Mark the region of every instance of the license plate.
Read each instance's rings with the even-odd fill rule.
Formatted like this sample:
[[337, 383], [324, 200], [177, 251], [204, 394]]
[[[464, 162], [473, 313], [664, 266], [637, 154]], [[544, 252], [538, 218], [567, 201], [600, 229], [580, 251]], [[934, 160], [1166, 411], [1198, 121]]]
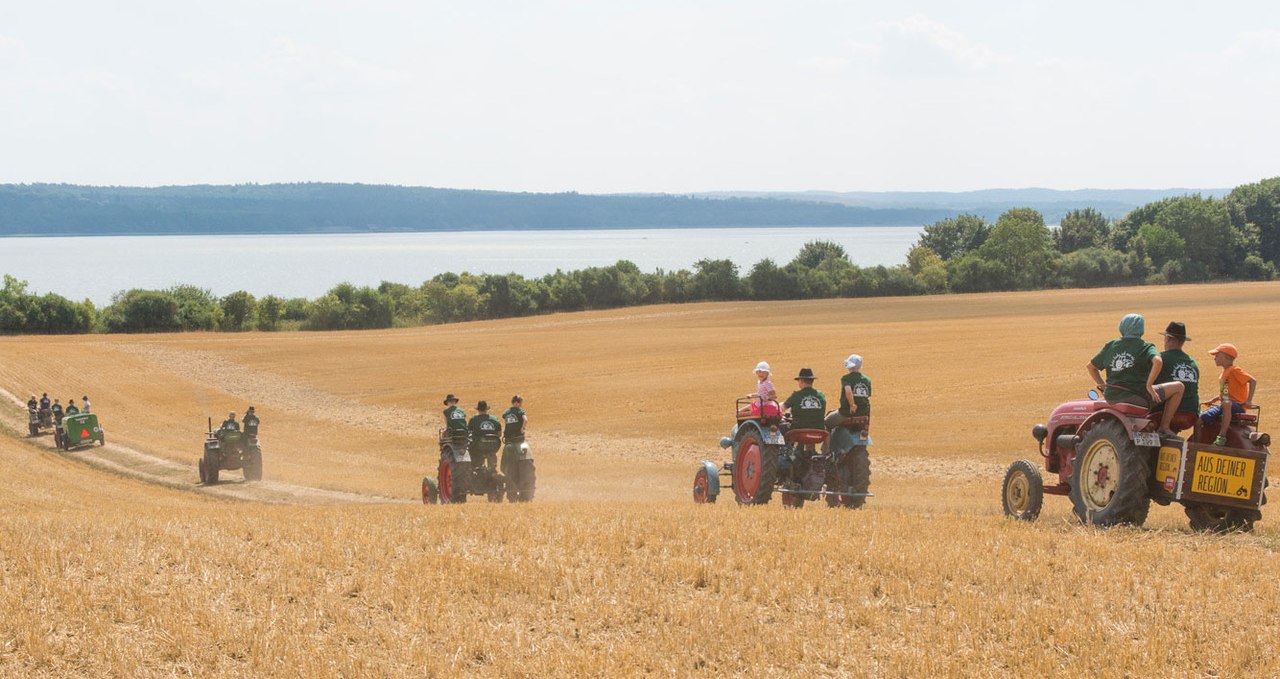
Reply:
[[1133, 442], [1138, 446], [1151, 447], [1158, 447], [1161, 445], [1160, 438], [1155, 432], [1138, 432], [1133, 435]]
[[784, 436], [779, 432], [768, 432], [766, 435], [766, 443], [771, 444], [782, 445], [784, 442]]

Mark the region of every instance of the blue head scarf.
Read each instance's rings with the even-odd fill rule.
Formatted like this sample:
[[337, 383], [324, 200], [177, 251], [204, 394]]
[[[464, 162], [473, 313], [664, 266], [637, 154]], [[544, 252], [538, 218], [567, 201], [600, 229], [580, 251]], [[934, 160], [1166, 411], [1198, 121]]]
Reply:
[[1144, 333], [1144, 317], [1139, 314], [1127, 314], [1122, 319], [1119, 325], [1119, 330], [1122, 337], [1131, 338], [1141, 338]]

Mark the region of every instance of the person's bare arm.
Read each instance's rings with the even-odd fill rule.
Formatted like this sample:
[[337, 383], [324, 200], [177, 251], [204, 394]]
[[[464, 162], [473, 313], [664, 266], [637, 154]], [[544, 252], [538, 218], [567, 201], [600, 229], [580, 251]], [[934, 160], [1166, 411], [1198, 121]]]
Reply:
[[1162, 358], [1157, 354], [1152, 361], [1152, 366], [1148, 376], [1146, 387], [1149, 396], [1153, 402], [1160, 400], [1158, 395], [1153, 388], [1160, 372], [1163, 364]]
[[852, 388], [850, 385], [846, 384], [843, 388], [847, 400], [850, 405], [850, 414], [857, 413], [858, 408]]
[[1243, 405], [1246, 407], [1252, 407], [1257, 384], [1256, 379], [1250, 377], [1248, 384], [1249, 385], [1247, 398], [1245, 403]]
[[1096, 387], [1100, 389], [1105, 388], [1105, 383], [1098, 368], [1090, 362], [1086, 364], [1087, 370], [1093, 381]]

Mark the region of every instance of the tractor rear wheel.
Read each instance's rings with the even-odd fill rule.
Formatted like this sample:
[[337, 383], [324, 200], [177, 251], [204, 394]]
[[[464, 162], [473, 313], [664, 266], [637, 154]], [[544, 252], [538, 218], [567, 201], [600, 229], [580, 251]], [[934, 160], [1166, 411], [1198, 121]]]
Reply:
[[423, 504], [435, 504], [439, 502], [439, 492], [438, 487], [435, 481], [429, 477], [423, 477], [422, 482], [422, 500]]
[[203, 459], [204, 465], [204, 483], [211, 485], [218, 483], [220, 467], [220, 461], [216, 452], [210, 451], [206, 451]]
[[867, 500], [864, 494], [869, 492], [871, 469], [869, 454], [866, 446], [855, 446], [845, 454], [835, 474], [829, 474], [837, 479], [839, 487], [833, 489], [829, 483], [826, 490], [841, 492], [846, 492], [850, 494], [828, 495], [827, 500], [829, 506], [842, 506], [848, 508], [862, 508]]
[[710, 478], [705, 466], [696, 471], [695, 476], [693, 490], [693, 498], [694, 502], [699, 504], [708, 503], [715, 503], [717, 496], [710, 494]]
[[492, 484], [491, 488], [487, 494], [487, 498], [490, 503], [502, 503], [506, 492], [506, 480], [504, 475], [494, 472], [491, 480]]
[[777, 452], [774, 447], [765, 445], [756, 431], [748, 431], [736, 442], [734, 450], [734, 464], [732, 472], [732, 483], [736, 501], [743, 505], [768, 503], [771, 498], [777, 478]]
[[261, 451], [254, 451], [246, 455], [243, 469], [245, 481], [261, 481], [263, 476], [263, 463]]
[[1193, 530], [1218, 533], [1241, 532], [1252, 532], [1254, 522], [1262, 517], [1258, 510], [1226, 507], [1199, 503], [1187, 503], [1184, 509]]
[[[515, 461], [512, 466], [513, 476], [508, 479], [508, 501], [531, 502], [534, 498], [536, 483], [536, 468], [532, 459], [521, 459]], [[514, 489], [514, 500], [512, 490]]]
[[39, 434], [39, 426], [35, 423], [29, 423], [29, 434], [32, 438]]
[[1002, 504], [1005, 515], [1019, 520], [1032, 521], [1037, 518], [1042, 508], [1044, 496], [1042, 477], [1037, 467], [1028, 460], [1016, 460], [1008, 469], [1003, 481]]
[[98, 440], [100, 446], [105, 446], [105, 434], [101, 434]]
[[198, 469], [200, 484], [205, 485], [207, 477], [204, 458], [203, 457], [198, 460]]
[[452, 503], [465, 503], [467, 499], [467, 480], [470, 475], [470, 462], [446, 459], [441, 461], [439, 469], [439, 479], [440, 500], [441, 504]]
[[1108, 420], [1093, 427], [1085, 433], [1079, 445], [1070, 481], [1070, 496], [1075, 514], [1084, 523], [1099, 526], [1130, 525], [1141, 526], [1146, 520], [1151, 504], [1146, 485], [1151, 474], [1146, 453], [1131, 440], [1125, 427], [1117, 420]]

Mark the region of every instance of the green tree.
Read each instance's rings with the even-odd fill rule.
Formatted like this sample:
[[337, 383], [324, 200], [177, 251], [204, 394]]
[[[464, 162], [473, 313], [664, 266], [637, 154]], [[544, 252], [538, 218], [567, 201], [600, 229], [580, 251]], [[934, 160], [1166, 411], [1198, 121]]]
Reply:
[[908, 253], [907, 268], [919, 287], [930, 293], [940, 293], [947, 291], [947, 271], [945, 261], [925, 245], [916, 245]]
[[1001, 263], [1008, 275], [1006, 286], [1015, 289], [1029, 289], [1041, 287], [1051, 272], [1050, 263], [1052, 259], [1052, 236], [1039, 212], [1028, 208], [1015, 208], [1003, 213], [978, 251], [979, 256], [988, 261]]
[[222, 320], [223, 313], [217, 299], [210, 290], [191, 285], [182, 284], [171, 287], [164, 291], [178, 304], [177, 313], [181, 330], [217, 330]]
[[759, 300], [773, 300], [794, 299], [798, 297], [800, 292], [798, 281], [791, 271], [777, 266], [772, 259], [766, 258], [757, 262], [752, 268], [747, 277], [747, 284], [752, 298]]
[[1184, 239], [1172, 230], [1158, 224], [1148, 223], [1141, 226], [1131, 244], [1136, 250], [1141, 252], [1150, 258], [1155, 266], [1160, 267], [1166, 262], [1173, 260], [1180, 260], [1186, 256], [1186, 244]]
[[948, 218], [925, 227], [918, 244], [928, 248], [945, 261], [977, 250], [986, 240], [991, 228], [981, 217], [970, 214], [962, 214], [954, 218]]
[[169, 332], [183, 329], [178, 302], [170, 293], [163, 291], [132, 289], [113, 295], [110, 306], [104, 310], [103, 317], [104, 325], [109, 332]]
[[245, 291], [236, 291], [222, 298], [220, 305], [222, 310], [223, 318], [222, 328], [226, 330], [237, 331], [252, 329], [257, 305], [257, 301], [252, 294]]
[[1255, 183], [1238, 186], [1224, 199], [1234, 226], [1241, 229], [1250, 224], [1255, 226], [1259, 233], [1259, 244], [1258, 253], [1264, 261], [1280, 264], [1280, 177], [1273, 177]]
[[267, 295], [257, 302], [257, 326], [260, 330], [269, 331], [277, 330], [284, 315], [285, 305], [284, 300], [274, 295]]
[[694, 264], [694, 287], [698, 298], [708, 300], [734, 300], [742, 298], [743, 287], [738, 275], [738, 266], [728, 259], [701, 259]]
[[818, 240], [805, 243], [790, 264], [796, 266], [808, 268], [816, 268], [832, 260], [838, 260], [849, 261], [845, 249], [840, 245], [832, 241]]
[[1110, 222], [1104, 215], [1092, 208], [1073, 210], [1064, 215], [1058, 228], [1053, 232], [1056, 249], [1064, 254], [1087, 248], [1092, 248], [1105, 245], [1110, 237]]

